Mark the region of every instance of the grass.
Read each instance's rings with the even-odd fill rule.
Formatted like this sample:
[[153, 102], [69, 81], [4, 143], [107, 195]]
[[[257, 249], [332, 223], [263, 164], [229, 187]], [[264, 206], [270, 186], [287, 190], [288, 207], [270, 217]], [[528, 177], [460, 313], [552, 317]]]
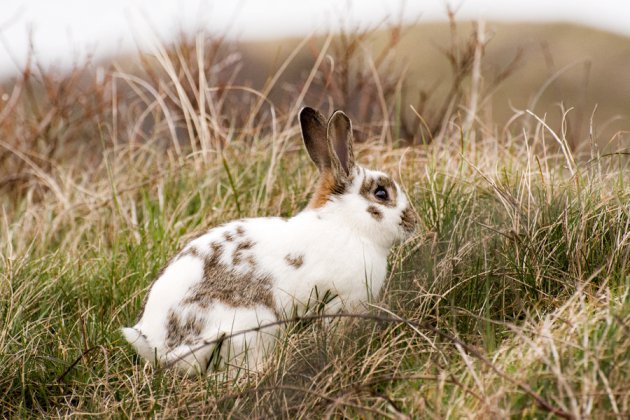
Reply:
[[[630, 413], [630, 273], [630, 195], [627, 151], [607, 154], [588, 143], [572, 149], [561, 127], [551, 127], [523, 112], [502, 130], [491, 129], [474, 116], [465, 118], [471, 96], [471, 74], [463, 78], [460, 97], [431, 144], [404, 144], [396, 136], [402, 89], [380, 77], [378, 64], [366, 96], [352, 99], [360, 105], [380, 91], [377, 114], [385, 121], [355, 121], [364, 141], [356, 146], [358, 163], [395, 174], [407, 191], [422, 224], [416, 236], [392, 251], [386, 288], [366, 317], [340, 317], [332, 323], [318, 319], [290, 320], [265, 373], [226, 382], [220, 375], [182, 379], [169, 372], [144, 365], [122, 338], [118, 328], [133, 323], [148, 287], [169, 258], [199, 231], [237, 217], [296, 214], [307, 203], [316, 171], [303, 152], [295, 118], [296, 103], [285, 109], [266, 102], [267, 96], [232, 86], [221, 77], [221, 50], [185, 50], [185, 44], [156, 55], [155, 62], [134, 73], [116, 69], [93, 85], [89, 71], [62, 86], [69, 99], [52, 89], [38, 90], [32, 86], [58, 86], [51, 74], [23, 74], [16, 99], [1, 109], [3, 189], [0, 248], [0, 411], [3, 417], [127, 416], [318, 417], [502, 417], [506, 416], [627, 417]], [[313, 86], [307, 83], [288, 93], [296, 101]], [[320, 68], [313, 68], [307, 81], [317, 84]], [[91, 117], [73, 126], [83, 111]], [[310, 98], [327, 109], [335, 104]], [[46, 140], [55, 136], [54, 151]], [[7, 141], [26, 136], [25, 143]]]

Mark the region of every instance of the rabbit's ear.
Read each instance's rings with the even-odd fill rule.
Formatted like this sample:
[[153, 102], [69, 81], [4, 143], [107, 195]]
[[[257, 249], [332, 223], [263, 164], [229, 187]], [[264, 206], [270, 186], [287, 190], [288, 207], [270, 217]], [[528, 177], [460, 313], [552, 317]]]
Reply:
[[337, 109], [330, 118], [327, 128], [327, 141], [329, 145], [330, 151], [333, 156], [333, 164], [338, 167], [343, 175], [348, 177], [354, 165], [352, 125], [350, 120], [343, 111]]
[[318, 168], [320, 172], [324, 172], [332, 167], [331, 162], [329, 149], [326, 137], [326, 121], [322, 114], [310, 107], [303, 107], [299, 114], [299, 117], [302, 135], [305, 146], [310, 157]]

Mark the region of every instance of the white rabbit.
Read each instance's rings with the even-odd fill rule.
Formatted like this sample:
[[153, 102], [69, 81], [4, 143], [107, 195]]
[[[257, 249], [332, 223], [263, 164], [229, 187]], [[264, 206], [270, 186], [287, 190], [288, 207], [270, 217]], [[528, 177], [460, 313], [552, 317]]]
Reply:
[[[122, 329], [124, 336], [141, 356], [151, 362], [174, 367], [183, 372], [200, 372], [232, 365], [255, 371], [262, 370], [265, 355], [272, 349], [279, 331], [279, 324], [256, 331], [238, 333], [293, 316], [306, 314], [316, 304], [325, 314], [362, 311], [370, 298], [379, 294], [386, 276], [388, 254], [391, 247], [411, 234], [415, 228], [416, 220], [407, 198], [400, 187], [384, 173], [365, 169], [354, 164], [351, 121], [342, 111], [336, 111], [327, 122], [319, 112], [309, 107], [302, 109], [299, 116], [303, 140], [309, 155], [319, 170], [319, 183], [306, 209], [289, 219], [274, 217], [237, 220], [214, 228], [192, 241], [169, 264], [150, 289], [142, 315], [134, 327]], [[323, 296], [327, 296], [324, 302], [315, 302]]]

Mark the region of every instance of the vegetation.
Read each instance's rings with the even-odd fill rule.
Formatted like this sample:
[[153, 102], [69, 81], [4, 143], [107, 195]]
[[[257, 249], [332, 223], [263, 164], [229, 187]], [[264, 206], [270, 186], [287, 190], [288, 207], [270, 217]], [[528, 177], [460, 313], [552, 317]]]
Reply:
[[[4, 88], [4, 102], [0, 104], [0, 256], [0, 413], [4, 417], [92, 415], [115, 416], [352, 417], [503, 417], [507, 416], [628, 417], [630, 413], [630, 195], [627, 150], [617, 148], [624, 135], [609, 139], [571, 137], [563, 123], [553, 127], [533, 112], [519, 111], [501, 128], [483, 111], [493, 86], [484, 86], [484, 27], [461, 39], [455, 30], [446, 55], [453, 69], [452, 89], [423, 110], [411, 103], [402, 70], [391, 61], [402, 28], [393, 28], [383, 49], [369, 49], [369, 32], [302, 42], [314, 51], [311, 65], [296, 84], [280, 86], [281, 74], [292, 62], [284, 61], [259, 90], [234, 82], [240, 62], [231, 45], [200, 35], [142, 57], [135, 67], [98, 69], [88, 65], [62, 77], [29, 66], [12, 86]], [[290, 321], [265, 374], [227, 380], [221, 375], [182, 379], [171, 372], [143, 364], [124, 341], [118, 328], [133, 323], [148, 287], [169, 258], [200, 230], [240, 216], [293, 215], [307, 203], [315, 170], [303, 151], [295, 115], [304, 102], [327, 111], [342, 105], [355, 118], [358, 162], [396, 174], [410, 197], [422, 225], [415, 237], [393, 250], [387, 286], [365, 317], [341, 316], [329, 323], [315, 317]], [[282, 87], [286, 99], [280, 103], [268, 99]]]

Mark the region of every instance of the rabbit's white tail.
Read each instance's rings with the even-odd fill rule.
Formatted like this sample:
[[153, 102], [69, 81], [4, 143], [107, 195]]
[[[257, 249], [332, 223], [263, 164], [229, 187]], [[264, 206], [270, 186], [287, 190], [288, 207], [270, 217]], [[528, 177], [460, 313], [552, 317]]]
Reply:
[[156, 357], [154, 348], [150, 345], [145, 335], [139, 330], [135, 328], [126, 327], [121, 329], [122, 332], [125, 338], [134, 348], [139, 355], [145, 359], [149, 361], [154, 361]]

